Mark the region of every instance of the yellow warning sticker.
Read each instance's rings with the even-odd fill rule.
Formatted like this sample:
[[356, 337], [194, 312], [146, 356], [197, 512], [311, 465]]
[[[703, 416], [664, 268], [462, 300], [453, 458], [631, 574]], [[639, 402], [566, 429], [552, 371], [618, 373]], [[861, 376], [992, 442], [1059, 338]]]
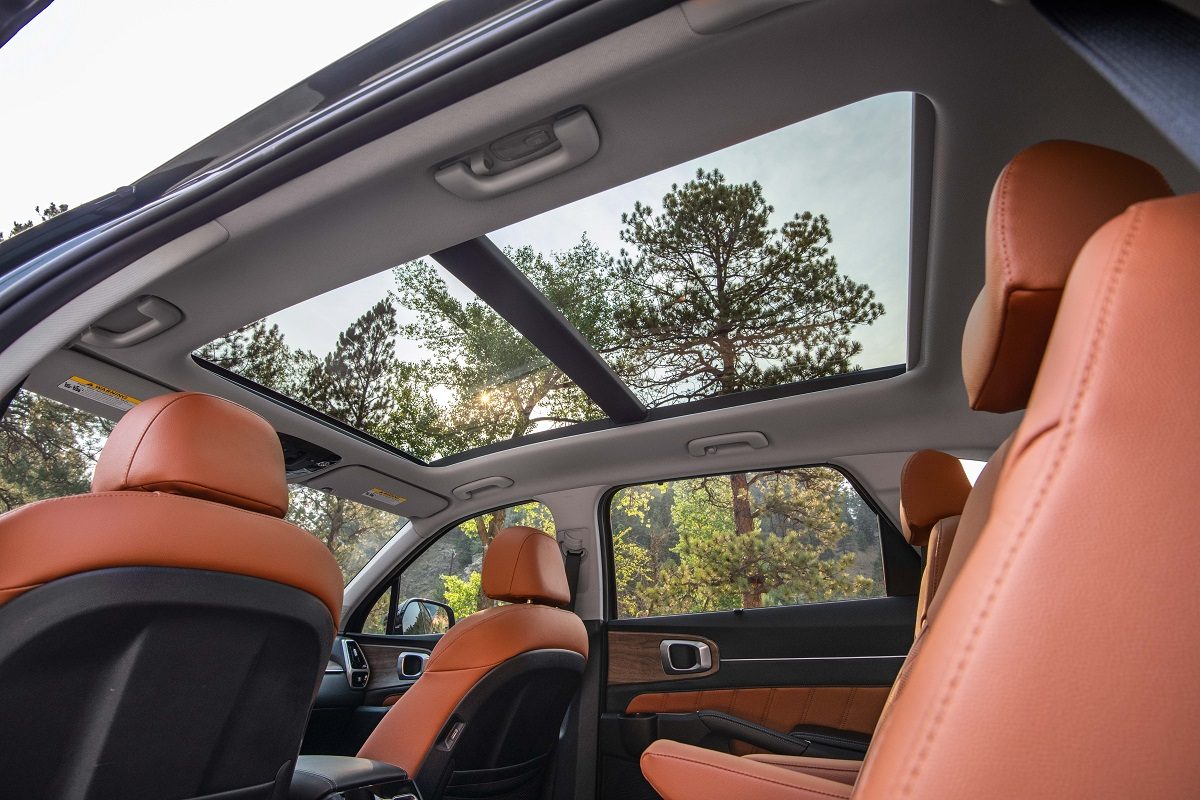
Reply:
[[88, 399], [122, 411], [126, 411], [139, 404], [140, 400], [131, 396], [124, 394], [113, 389], [77, 376], [73, 376], [60, 384], [60, 388], [74, 393]]
[[397, 494], [389, 492], [377, 487], [375, 487], [364, 493], [365, 497], [378, 501], [391, 506], [395, 506], [400, 504], [406, 502], [406, 498]]

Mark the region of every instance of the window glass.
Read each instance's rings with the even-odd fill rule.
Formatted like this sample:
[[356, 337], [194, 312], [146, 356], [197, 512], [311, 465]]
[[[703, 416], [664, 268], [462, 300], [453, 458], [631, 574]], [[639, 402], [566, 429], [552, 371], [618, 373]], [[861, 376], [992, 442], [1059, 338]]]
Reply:
[[618, 616], [636, 617], [800, 604], [831, 600], [885, 595], [879, 519], [844, 476], [830, 467], [808, 467], [683, 479], [621, 488], [612, 495], [609, 510]]
[[424, 598], [446, 603], [453, 609], [456, 620], [499, 603], [483, 596], [481, 588], [481, 570], [484, 553], [493, 538], [503, 528], [515, 525], [525, 525], [539, 529], [551, 536], [556, 535], [552, 515], [546, 506], [537, 502], [529, 502], [490, 512], [467, 520], [445, 532], [427, 549], [403, 570], [400, 578], [398, 595], [401, 603], [408, 598]]
[[286, 519], [317, 537], [333, 554], [343, 574], [344, 581], [348, 583], [384, 545], [394, 537], [407, 522], [406, 518], [367, 506], [358, 502], [305, 487], [291, 486], [289, 490], [289, 510]]
[[[905, 363], [911, 182], [912, 94], [898, 93], [863, 100], [557, 208], [488, 235], [647, 406], [665, 406]], [[278, 312], [204, 346], [195, 355], [303, 403], [419, 458], [431, 461], [605, 416], [558, 366], [430, 257], [360, 280]]]
[[39, 500], [84, 493], [89, 490], [96, 459], [113, 425], [110, 421], [65, 405], [25, 390], [20, 390], [0, 421], [0, 503], [5, 511]]
[[366, 634], [385, 635], [389, 633], [387, 626], [390, 610], [392, 587], [389, 586], [378, 599], [372, 607], [365, 620], [361, 632]]
[[648, 407], [664, 406], [905, 362], [909, 260], [913, 94], [893, 93], [866, 99], [772, 131], [558, 208], [489, 234], [513, 259], [577, 327]]
[[966, 474], [972, 486], [975, 484], [980, 474], [987, 464], [987, 462], [982, 460], [966, 459], [959, 459]]

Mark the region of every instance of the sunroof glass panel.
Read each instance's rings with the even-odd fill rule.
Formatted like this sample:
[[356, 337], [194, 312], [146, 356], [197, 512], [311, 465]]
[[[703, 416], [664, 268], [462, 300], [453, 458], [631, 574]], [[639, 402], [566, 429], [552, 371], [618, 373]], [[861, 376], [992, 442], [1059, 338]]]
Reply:
[[549, 298], [583, 332], [647, 406], [663, 406], [905, 362], [910, 231], [912, 94], [898, 93], [871, 98], [789, 126], [553, 210], [490, 234], [495, 243], [537, 256], [537, 274], [576, 276], [580, 286], [572, 294]]
[[[657, 408], [905, 362], [906, 351], [913, 95], [904, 92], [872, 98], [749, 140], [495, 231], [490, 237], [648, 406]], [[234, 332], [202, 348], [196, 354], [420, 458], [432, 460], [605, 416], [602, 411], [532, 344], [447, 271], [428, 257], [339, 288]]]
[[[328, 292], [227, 335], [197, 351], [197, 355], [417, 457], [430, 460], [565, 425], [604, 417], [601, 411], [552, 364], [537, 349], [461, 283], [430, 259], [422, 259]], [[511, 257], [537, 275], [537, 262], [514, 252]], [[553, 296], [560, 288], [549, 284], [543, 288]]]

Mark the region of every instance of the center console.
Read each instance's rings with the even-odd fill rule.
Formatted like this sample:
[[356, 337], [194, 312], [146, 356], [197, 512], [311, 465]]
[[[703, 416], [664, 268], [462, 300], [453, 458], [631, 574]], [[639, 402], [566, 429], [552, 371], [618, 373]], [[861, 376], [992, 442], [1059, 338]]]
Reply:
[[346, 756], [300, 755], [298, 759], [288, 796], [289, 800], [420, 800], [420, 796], [405, 770], [385, 762]]

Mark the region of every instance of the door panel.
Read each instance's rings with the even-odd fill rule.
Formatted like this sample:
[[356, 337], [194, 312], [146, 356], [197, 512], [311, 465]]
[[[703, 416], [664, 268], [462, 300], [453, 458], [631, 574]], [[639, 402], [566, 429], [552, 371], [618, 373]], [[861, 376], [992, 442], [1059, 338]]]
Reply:
[[[390, 636], [351, 634], [338, 637], [334, 644], [334, 655], [323, 678], [301, 747], [301, 754], [328, 755], [354, 755], [392, 705], [416, 682], [412, 679], [401, 679], [396, 662], [403, 652], [431, 651], [442, 635]], [[352, 688], [348, 679], [341, 643], [347, 638], [357, 643], [367, 661], [369, 673], [365, 688]]]
[[[815, 726], [846, 734], [846, 738], [862, 742], [873, 730], [911, 643], [915, 612], [915, 598], [889, 597], [782, 607], [611, 621], [606, 625], [606, 681], [600, 731], [601, 796], [605, 798], [655, 798], [636, 763], [643, 749], [656, 738], [670, 738], [740, 754], [763, 751], [741, 739], [715, 732], [698, 718], [696, 712], [719, 712], [761, 727], [785, 734], [802, 727]], [[668, 674], [663, 662], [662, 641], [686, 639], [710, 644], [711, 667], [691, 674]]]

